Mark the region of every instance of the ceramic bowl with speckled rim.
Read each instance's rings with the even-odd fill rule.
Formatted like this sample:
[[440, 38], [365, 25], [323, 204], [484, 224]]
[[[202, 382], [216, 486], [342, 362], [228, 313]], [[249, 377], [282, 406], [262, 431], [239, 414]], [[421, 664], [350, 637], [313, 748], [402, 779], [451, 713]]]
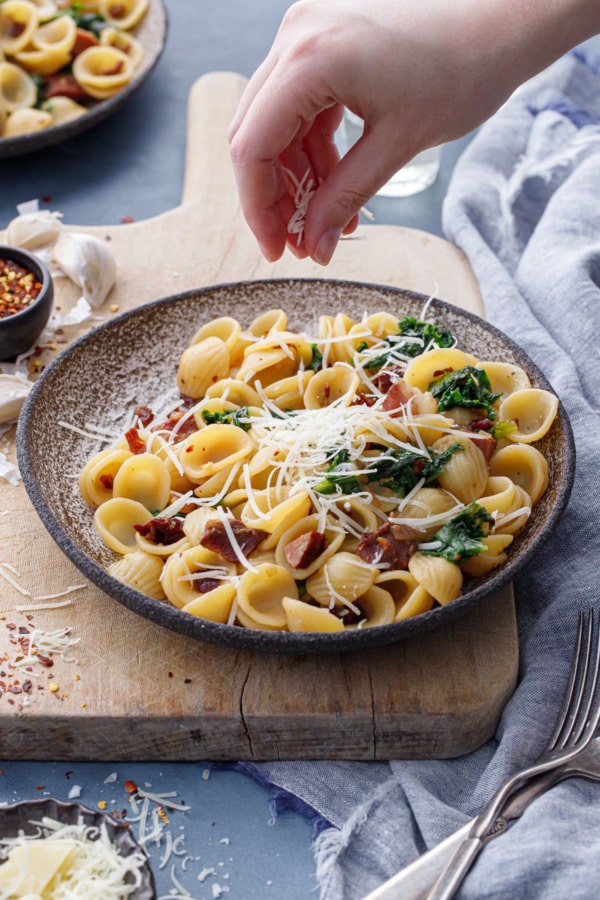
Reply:
[[[80, 824], [99, 829], [103, 822], [106, 827], [108, 836], [120, 856], [125, 857], [136, 851], [143, 852], [135, 838], [129, 825], [116, 819], [108, 814], [88, 808], [78, 803], [60, 801], [52, 798], [45, 798], [11, 804], [0, 808], [0, 839], [17, 837], [20, 832], [27, 836], [36, 836], [39, 832], [38, 824], [45, 816], [64, 825], [75, 825]], [[128, 894], [129, 900], [156, 900], [156, 890], [154, 876], [149, 864], [145, 863], [140, 869], [140, 883], [133, 892]], [[129, 881], [130, 886], [135, 882]]]
[[125, 104], [132, 94], [140, 88], [157, 64], [163, 52], [168, 30], [168, 22], [166, 10], [161, 0], [150, 0], [148, 11], [140, 24], [132, 33], [141, 44], [144, 50], [144, 56], [131, 82], [110, 98], [91, 103], [86, 113], [72, 120], [36, 131], [5, 138], [0, 137], [0, 159], [16, 157], [66, 141], [101, 122]]
[[[201, 324], [217, 316], [232, 315], [246, 327], [256, 315], [274, 307], [288, 311], [288, 329], [316, 333], [318, 315], [341, 312], [359, 320], [364, 312], [389, 311], [399, 318], [405, 315], [420, 317], [427, 299], [424, 295], [389, 287], [341, 281], [292, 279], [224, 284], [162, 299], [124, 314], [77, 341], [48, 367], [32, 390], [20, 417], [17, 435], [18, 460], [25, 486], [40, 518], [61, 549], [89, 580], [118, 602], [159, 625], [194, 638], [235, 648], [280, 653], [324, 653], [361, 649], [395, 642], [443, 625], [478, 604], [510, 581], [550, 536], [569, 498], [574, 472], [574, 442], [569, 422], [562, 404], [550, 432], [536, 445], [549, 461], [550, 486], [535, 507], [526, 529], [512, 542], [506, 563], [485, 577], [465, 582], [462, 595], [447, 605], [393, 624], [325, 634], [263, 631], [207, 621], [150, 598], [116, 580], [106, 571], [115, 556], [103, 543], [93, 525], [93, 512], [80, 497], [76, 475], [100, 446], [76, 431], [59, 426], [62, 421], [78, 428], [90, 422], [113, 433], [121, 433], [128, 416], [139, 403], [164, 410], [166, 401], [178, 397], [175, 381], [180, 356]], [[481, 358], [504, 360], [526, 370], [534, 386], [552, 390], [545, 377], [517, 345], [481, 318], [436, 299], [428, 307], [428, 317], [455, 334], [459, 346]]]
[[8, 245], [0, 245], [0, 260], [17, 265], [33, 275], [41, 286], [37, 297], [26, 307], [20, 311], [0, 318], [0, 361], [12, 359], [29, 350], [41, 335], [50, 317], [53, 307], [54, 289], [52, 277], [46, 265], [35, 255], [21, 248]]

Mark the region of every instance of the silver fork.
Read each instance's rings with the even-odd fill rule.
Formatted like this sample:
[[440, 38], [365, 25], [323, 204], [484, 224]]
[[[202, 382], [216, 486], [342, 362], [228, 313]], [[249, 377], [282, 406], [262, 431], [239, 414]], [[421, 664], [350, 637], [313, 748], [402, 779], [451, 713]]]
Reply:
[[598, 685], [600, 664], [600, 644], [594, 619], [594, 612], [591, 608], [587, 614], [580, 613], [575, 645], [568, 680], [556, 726], [545, 749], [536, 762], [518, 771], [505, 782], [474, 821], [468, 835], [455, 852], [427, 896], [427, 900], [450, 900], [463, 880], [483, 845], [485, 837], [493, 827], [507, 799], [518, 786], [535, 776], [568, 763], [590, 743], [600, 724], [600, 697], [597, 689]]

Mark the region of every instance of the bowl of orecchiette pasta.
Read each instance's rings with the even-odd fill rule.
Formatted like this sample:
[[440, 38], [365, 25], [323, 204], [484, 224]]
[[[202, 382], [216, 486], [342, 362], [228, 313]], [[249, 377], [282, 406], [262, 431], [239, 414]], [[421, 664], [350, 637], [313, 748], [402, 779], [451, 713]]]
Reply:
[[278, 280], [224, 285], [166, 298], [116, 318], [75, 343], [42, 373], [24, 408], [17, 433], [19, 462], [26, 488], [44, 524], [66, 554], [87, 577], [118, 602], [165, 627], [195, 638], [233, 647], [278, 652], [332, 652], [382, 645], [440, 626], [486, 599], [510, 580], [550, 535], [569, 498], [574, 468], [573, 438], [565, 411], [542, 373], [514, 342], [481, 319], [440, 300], [389, 287], [328, 280]]
[[148, 76], [162, 54], [167, 29], [166, 12], [161, 0], [42, 0], [0, 0], [0, 158], [16, 156], [60, 142], [98, 123], [120, 107]]

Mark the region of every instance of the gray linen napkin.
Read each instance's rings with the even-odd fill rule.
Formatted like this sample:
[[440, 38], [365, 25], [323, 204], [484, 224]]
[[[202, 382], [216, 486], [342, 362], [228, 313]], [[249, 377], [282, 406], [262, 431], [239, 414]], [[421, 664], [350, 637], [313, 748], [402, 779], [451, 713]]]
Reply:
[[[454, 760], [377, 763], [300, 762], [260, 764], [253, 773], [309, 805], [330, 823], [316, 840], [317, 871], [323, 900], [357, 900], [476, 814], [507, 775], [540, 752], [548, 738], [566, 678], [578, 610], [600, 605], [600, 477], [598, 471], [600, 388], [600, 57], [589, 45], [567, 55], [523, 88], [482, 128], [457, 165], [444, 206], [446, 236], [465, 251], [477, 275], [488, 318], [518, 342], [545, 373], [565, 404], [575, 433], [578, 463], [572, 499], [556, 533], [515, 584], [521, 656], [519, 684], [504, 712], [494, 739], [472, 754]], [[508, 832], [486, 848], [460, 891], [463, 898], [587, 898], [597, 896], [600, 849], [600, 787], [578, 779], [566, 782], [538, 800]]]

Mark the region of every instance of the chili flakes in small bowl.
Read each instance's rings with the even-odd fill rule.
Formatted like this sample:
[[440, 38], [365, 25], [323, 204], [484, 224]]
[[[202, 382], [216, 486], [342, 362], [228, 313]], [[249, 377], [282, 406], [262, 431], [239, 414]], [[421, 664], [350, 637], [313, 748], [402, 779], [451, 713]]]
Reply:
[[46, 325], [52, 311], [53, 297], [53, 282], [47, 267], [34, 255], [22, 249], [6, 245], [0, 245], [0, 360], [11, 359], [27, 351], [33, 346]]

